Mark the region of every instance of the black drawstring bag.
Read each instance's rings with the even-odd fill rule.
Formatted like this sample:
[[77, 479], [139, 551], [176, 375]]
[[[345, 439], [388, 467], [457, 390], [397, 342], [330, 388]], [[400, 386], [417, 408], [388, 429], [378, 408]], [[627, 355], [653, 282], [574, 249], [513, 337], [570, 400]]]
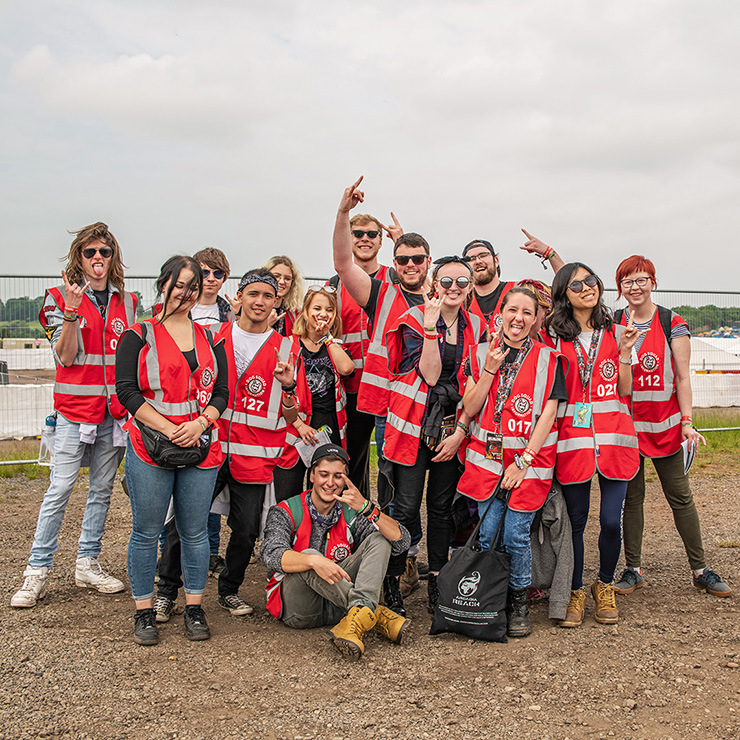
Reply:
[[[500, 489], [500, 479], [486, 511], [465, 545], [454, 551], [448, 563], [443, 566], [437, 578], [439, 596], [430, 631], [432, 635], [447, 632], [458, 633], [474, 639], [492, 642], [507, 642], [507, 628], [506, 607], [510, 570], [511, 555], [499, 550], [506, 513], [505, 508], [489, 551], [481, 551], [479, 536], [481, 525]], [[508, 490], [503, 500], [508, 502]]]

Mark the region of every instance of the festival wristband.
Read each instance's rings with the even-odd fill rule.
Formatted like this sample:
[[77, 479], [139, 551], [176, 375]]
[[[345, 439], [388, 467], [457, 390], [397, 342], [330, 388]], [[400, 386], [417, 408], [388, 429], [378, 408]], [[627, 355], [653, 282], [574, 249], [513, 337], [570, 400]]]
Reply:
[[681, 419], [681, 421], [685, 421], [692, 422], [692, 417], [690, 416], [682, 416]]
[[361, 508], [357, 511], [357, 516], [362, 515], [364, 511], [365, 511], [369, 504], [369, 502], [366, 498]]
[[292, 394], [295, 390], [297, 385], [295, 379], [292, 384], [288, 386], [283, 385], [281, 386], [283, 393], [290, 394]]
[[485, 372], [493, 376], [495, 376], [496, 373], [484, 367], [483, 369], [484, 371]]
[[470, 428], [460, 421], [457, 421], [455, 426], [463, 431], [466, 438], [470, 436]]
[[201, 426], [203, 434], [204, 433], [207, 431], [207, 427], [204, 423], [200, 418], [198, 418], [194, 420]]
[[427, 339], [432, 340], [436, 340], [438, 339], [438, 335], [435, 331], [435, 333], [427, 333], [425, 330], [424, 334], [424, 338]]
[[63, 321], [72, 322], [77, 322], [77, 316], [71, 317], [69, 317], [65, 315], [63, 318]]

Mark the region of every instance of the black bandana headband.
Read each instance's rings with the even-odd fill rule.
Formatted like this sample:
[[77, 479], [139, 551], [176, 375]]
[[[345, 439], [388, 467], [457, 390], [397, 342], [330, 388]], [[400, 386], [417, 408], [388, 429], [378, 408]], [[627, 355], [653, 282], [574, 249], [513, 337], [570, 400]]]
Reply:
[[238, 291], [242, 291], [247, 285], [259, 282], [267, 284], [273, 288], [277, 297], [278, 291], [278, 286], [277, 282], [273, 276], [269, 274], [259, 273], [249, 273], [243, 276], [239, 284]]

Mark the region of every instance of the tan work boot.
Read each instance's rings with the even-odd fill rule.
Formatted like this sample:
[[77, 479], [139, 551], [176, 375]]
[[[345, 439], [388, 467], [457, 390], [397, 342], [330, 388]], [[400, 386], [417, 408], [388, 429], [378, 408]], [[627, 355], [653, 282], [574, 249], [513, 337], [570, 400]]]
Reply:
[[615, 599], [615, 590], [613, 584], [604, 584], [598, 579], [591, 585], [591, 592], [595, 602], [595, 610], [594, 617], [597, 622], [603, 624], [618, 624], [618, 612]]
[[580, 626], [583, 622], [585, 611], [585, 593], [583, 588], [575, 590], [572, 590], [565, 618], [559, 622], [559, 627], [572, 628]]
[[400, 645], [410, 624], [411, 620], [402, 616], [397, 614], [388, 608], [379, 604], [375, 612], [376, 621], [375, 628], [378, 632], [396, 644]]
[[412, 557], [407, 557], [405, 571], [400, 577], [399, 584], [401, 592], [404, 597], [408, 596], [414, 589], [418, 587], [419, 581], [419, 574], [416, 555]]
[[350, 659], [358, 660], [364, 652], [363, 638], [366, 632], [374, 627], [376, 623], [376, 617], [372, 610], [365, 606], [355, 606], [350, 608], [347, 614], [330, 632], [331, 639], [337, 650]]

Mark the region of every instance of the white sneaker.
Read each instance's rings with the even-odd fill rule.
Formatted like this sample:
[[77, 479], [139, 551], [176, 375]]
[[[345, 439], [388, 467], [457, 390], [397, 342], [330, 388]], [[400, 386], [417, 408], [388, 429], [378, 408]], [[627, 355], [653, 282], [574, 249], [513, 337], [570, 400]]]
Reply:
[[124, 583], [102, 570], [97, 558], [78, 558], [76, 562], [75, 577], [75, 584], [80, 587], [93, 588], [102, 593], [118, 593], [125, 589]]
[[23, 574], [25, 578], [24, 582], [20, 590], [15, 593], [11, 599], [10, 606], [18, 608], [29, 608], [35, 606], [38, 600], [44, 597], [46, 590], [46, 578], [49, 568], [45, 566], [39, 567], [35, 567], [28, 565]]

